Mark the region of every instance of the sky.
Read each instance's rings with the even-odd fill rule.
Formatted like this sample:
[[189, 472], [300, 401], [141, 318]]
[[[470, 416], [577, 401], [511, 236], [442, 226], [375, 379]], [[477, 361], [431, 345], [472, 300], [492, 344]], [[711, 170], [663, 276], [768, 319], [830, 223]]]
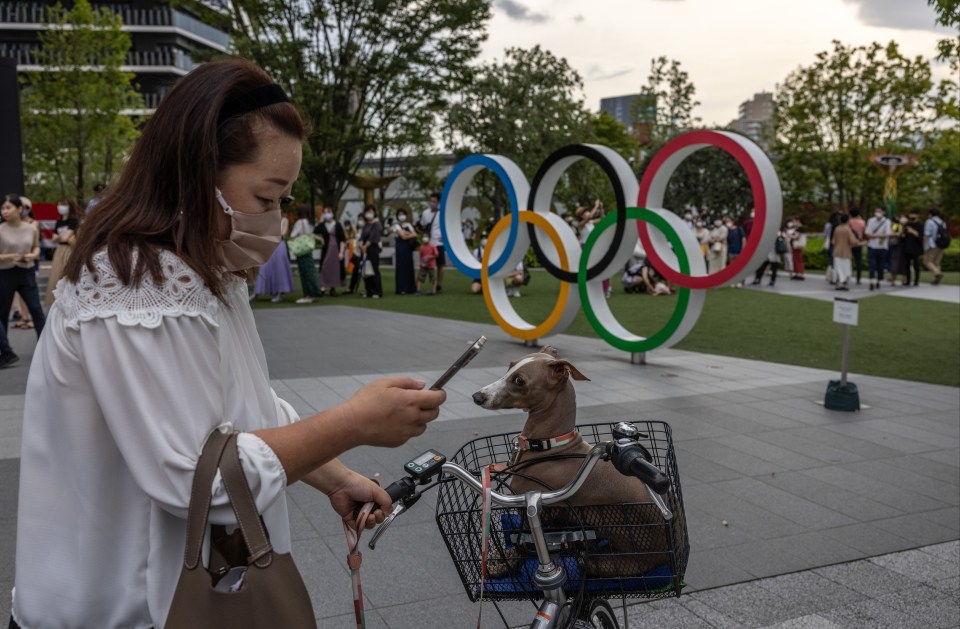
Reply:
[[[705, 126], [724, 126], [737, 117], [739, 105], [761, 91], [773, 92], [792, 70], [813, 64], [817, 52], [833, 50], [832, 40], [839, 40], [846, 46], [897, 41], [903, 54], [933, 59], [937, 40], [950, 36], [950, 30], [935, 25], [936, 11], [922, 0], [493, 0], [493, 15], [482, 50], [481, 60], [501, 59], [507, 47], [531, 48], [536, 44], [566, 59], [584, 80], [584, 102], [589, 109], [598, 111], [601, 98], [637, 93], [647, 79], [652, 58], [663, 55], [679, 61], [697, 90], [695, 98], [702, 104], [693, 111]], [[938, 63], [933, 76], [944, 77], [949, 70]]]

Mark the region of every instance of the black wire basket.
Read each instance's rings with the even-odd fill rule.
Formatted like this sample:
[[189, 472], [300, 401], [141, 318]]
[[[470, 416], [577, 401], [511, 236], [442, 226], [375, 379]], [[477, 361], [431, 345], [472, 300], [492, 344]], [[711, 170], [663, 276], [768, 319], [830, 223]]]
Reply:
[[[582, 588], [594, 598], [663, 598], [680, 595], [689, 552], [689, 545], [679, 477], [669, 424], [663, 422], [637, 420], [633, 423], [643, 435], [637, 440], [649, 450], [654, 463], [670, 478], [671, 487], [663, 497], [674, 518], [668, 523], [653, 502], [579, 507], [555, 505], [544, 514], [543, 525], [554, 559], [567, 570], [565, 589], [572, 595]], [[483, 597], [489, 600], [536, 600], [542, 597], [533, 582], [539, 561], [520, 509], [494, 507], [491, 513], [487, 568]], [[439, 488], [436, 521], [469, 598], [475, 602], [480, 598], [482, 541], [482, 498], [458, 480], [448, 478]], [[450, 460], [479, 476], [485, 465], [509, 463], [517, 433], [507, 433], [470, 440]], [[612, 440], [612, 424], [591, 424], [577, 426], [584, 440], [594, 444]], [[492, 489], [501, 493], [511, 493], [509, 475], [492, 476]]]

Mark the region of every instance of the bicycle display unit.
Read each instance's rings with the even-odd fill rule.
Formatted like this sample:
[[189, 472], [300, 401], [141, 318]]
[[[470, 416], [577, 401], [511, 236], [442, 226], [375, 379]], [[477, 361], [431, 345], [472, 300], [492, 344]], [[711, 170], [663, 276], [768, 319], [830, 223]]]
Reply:
[[[595, 445], [567, 486], [514, 495], [510, 488], [510, 474], [504, 469], [511, 458], [518, 433], [505, 433], [471, 440], [437, 468], [434, 478], [405, 478], [385, 488], [399, 506], [377, 531], [370, 543], [371, 549], [394, 517], [416, 503], [425, 487], [438, 486], [436, 521], [468, 597], [475, 602], [482, 601], [530, 601], [537, 607], [530, 629], [620, 629], [608, 599], [622, 599], [624, 608], [628, 599], [651, 599], [680, 596], [689, 552], [689, 545], [679, 476], [670, 428], [665, 422], [640, 421], [581, 425], [577, 427], [584, 440]], [[599, 460], [609, 460], [622, 474], [636, 476], [647, 484], [651, 502], [593, 506], [570, 506], [570, 502]], [[488, 507], [487, 564], [483, 566], [484, 532], [483, 487], [479, 478], [487, 466], [491, 466], [492, 505]], [[505, 626], [510, 627], [501, 610], [497, 607]]]

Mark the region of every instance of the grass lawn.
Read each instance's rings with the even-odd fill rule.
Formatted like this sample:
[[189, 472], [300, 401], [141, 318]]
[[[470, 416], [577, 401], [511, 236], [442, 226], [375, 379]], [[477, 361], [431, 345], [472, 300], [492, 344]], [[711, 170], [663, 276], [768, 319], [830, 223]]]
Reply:
[[[839, 371], [842, 327], [832, 322], [833, 303], [744, 289], [721, 288], [709, 290], [700, 320], [690, 334], [675, 347], [679, 349]], [[859, 325], [852, 330], [849, 368], [851, 372], [960, 387], [960, 309], [956, 305], [925, 300], [880, 296], [860, 301]], [[321, 298], [311, 305], [294, 306], [298, 293], [287, 294], [283, 303], [272, 304], [266, 296], [254, 301], [255, 308], [288, 307], [305, 308], [344, 305], [494, 324], [482, 297], [468, 293], [469, 280], [454, 269], [448, 269], [442, 296], [393, 295], [393, 270], [386, 267], [383, 271], [385, 298], [376, 301], [353, 295]], [[671, 314], [677, 298], [624, 294], [614, 279], [614, 294], [610, 301], [611, 309], [626, 328], [640, 335], [650, 335], [660, 328]], [[523, 296], [512, 300], [518, 313], [534, 324], [545, 318], [555, 302], [558, 281], [535, 269], [530, 285], [522, 289]], [[597, 336], [581, 312], [565, 333], [593, 337]], [[944, 284], [960, 284], [960, 273], [946, 273]]]

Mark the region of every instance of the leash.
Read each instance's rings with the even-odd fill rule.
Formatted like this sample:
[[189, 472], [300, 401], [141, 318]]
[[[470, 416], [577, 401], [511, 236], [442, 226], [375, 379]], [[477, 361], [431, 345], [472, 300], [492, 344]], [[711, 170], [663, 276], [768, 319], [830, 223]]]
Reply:
[[483, 468], [481, 485], [483, 491], [482, 506], [482, 543], [479, 608], [476, 628], [480, 629], [481, 626], [489, 548], [490, 528], [492, 505], [491, 471], [492, 465], [488, 465]]
[[362, 586], [360, 574], [360, 568], [362, 561], [362, 555], [359, 551], [360, 538], [361, 532], [365, 529], [367, 519], [377, 505], [373, 501], [364, 504], [360, 510], [356, 520], [356, 530], [349, 527], [345, 521], [343, 524], [348, 546], [347, 562], [351, 573], [351, 577], [354, 602], [354, 607], [357, 629], [365, 629], [365, 621], [363, 609], [363, 603]]

